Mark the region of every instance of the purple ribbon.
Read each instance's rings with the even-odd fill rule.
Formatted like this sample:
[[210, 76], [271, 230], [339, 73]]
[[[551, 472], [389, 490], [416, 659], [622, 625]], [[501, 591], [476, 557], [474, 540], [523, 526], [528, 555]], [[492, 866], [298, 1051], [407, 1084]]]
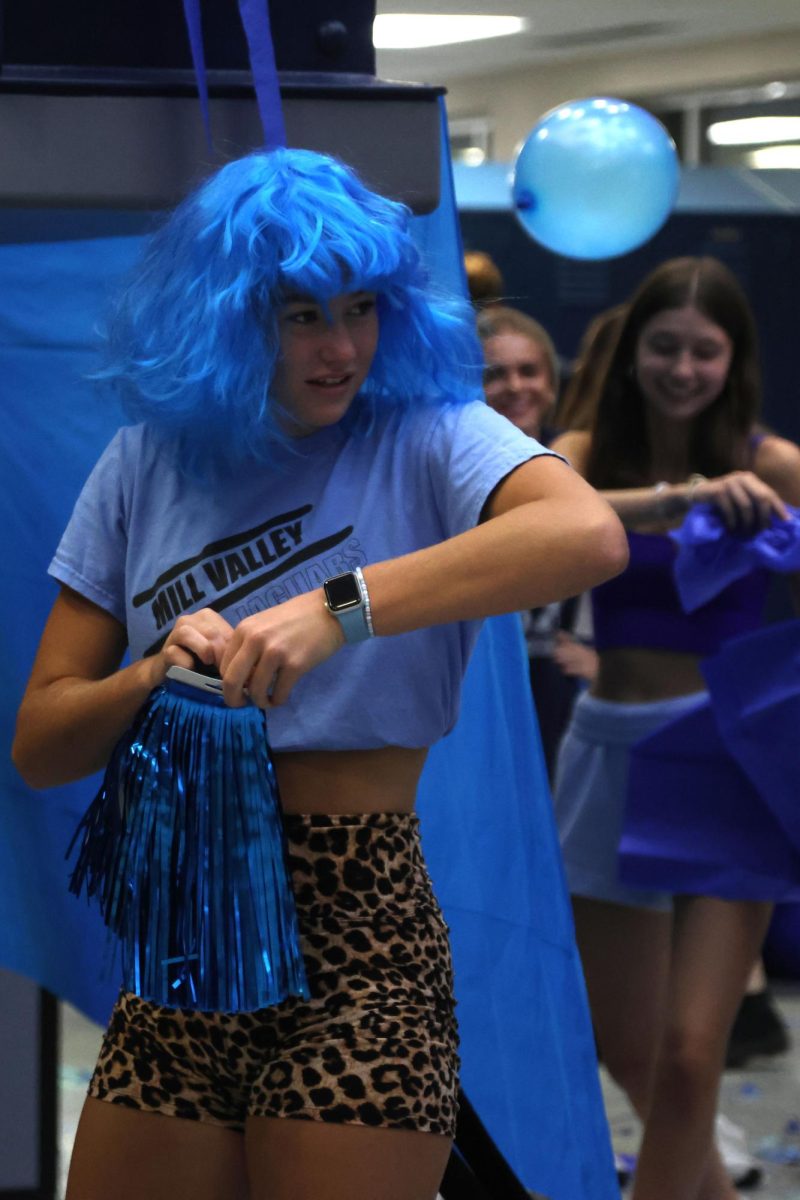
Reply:
[[[269, 149], [286, 145], [286, 134], [282, 108], [278, 75], [271, 33], [268, 0], [239, 0], [239, 12], [247, 40], [254, 86], [264, 133], [264, 144]], [[208, 90], [203, 41], [200, 0], [183, 0], [184, 10], [206, 137], [209, 148], [213, 150], [208, 97]]]
[[789, 516], [786, 521], [774, 516], [767, 527], [749, 535], [735, 533], [728, 529], [720, 512], [711, 505], [698, 505], [691, 508], [682, 526], [670, 533], [678, 548], [674, 571], [678, 592], [685, 611], [690, 612], [711, 599], [730, 583], [759, 567], [780, 573], [788, 573], [800, 570], [800, 509], [788, 506]]
[[200, 0], [183, 0], [184, 12], [189, 36], [190, 46], [197, 83], [202, 116], [208, 148], [213, 152], [213, 144], [210, 120], [208, 92], [206, 73], [200, 4]]
[[239, 10], [248, 43], [253, 80], [264, 133], [264, 145], [269, 149], [287, 145], [278, 76], [270, 25], [269, 10], [267, 0], [239, 0]]

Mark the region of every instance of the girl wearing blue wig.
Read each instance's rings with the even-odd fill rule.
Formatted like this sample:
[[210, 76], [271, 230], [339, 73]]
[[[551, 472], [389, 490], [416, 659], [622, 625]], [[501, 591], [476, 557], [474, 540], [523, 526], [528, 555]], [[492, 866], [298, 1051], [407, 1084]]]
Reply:
[[79, 1129], [68, 1186], [70, 1200], [180, 1199], [434, 1200], [454, 1131], [458, 1059], [447, 936], [421, 857], [412, 807], [427, 749], [457, 718], [461, 681], [482, 617], [543, 604], [584, 590], [622, 569], [626, 555], [621, 525], [605, 502], [566, 465], [479, 401], [471, 314], [465, 306], [430, 295], [402, 207], [367, 190], [345, 166], [315, 153], [278, 149], [229, 164], [183, 203], [155, 237], [110, 326], [103, 376], [118, 389], [134, 423], [118, 432], [88, 479], [50, 569], [61, 584], [20, 712], [14, 758], [27, 781], [42, 788], [89, 774], [105, 764], [119, 738], [171, 668], [200, 662], [220, 672], [226, 705], [255, 704], [267, 714], [309, 993], [251, 1013], [166, 1008], [123, 991], [112, 1015]]

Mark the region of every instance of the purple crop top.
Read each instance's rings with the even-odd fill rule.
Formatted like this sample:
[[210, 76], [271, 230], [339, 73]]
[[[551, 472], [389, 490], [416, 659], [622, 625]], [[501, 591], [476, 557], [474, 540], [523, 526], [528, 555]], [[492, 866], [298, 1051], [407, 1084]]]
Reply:
[[625, 572], [592, 590], [595, 646], [599, 650], [621, 647], [643, 647], [706, 655], [714, 654], [727, 639], [760, 628], [770, 576], [766, 569], [758, 569], [729, 585], [710, 601], [690, 614], [683, 612], [674, 580], [673, 569], [677, 548], [671, 537], [661, 534], [646, 534], [628, 531], [630, 562]]

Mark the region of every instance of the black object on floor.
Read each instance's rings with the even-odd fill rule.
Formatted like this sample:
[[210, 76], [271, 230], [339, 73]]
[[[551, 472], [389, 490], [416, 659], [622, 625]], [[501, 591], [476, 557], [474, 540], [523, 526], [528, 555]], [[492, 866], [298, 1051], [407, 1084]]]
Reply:
[[494, 1142], [463, 1091], [459, 1091], [458, 1100], [459, 1109], [454, 1146], [440, 1190], [443, 1200], [547, 1200], [524, 1187]]
[[621, 1160], [615, 1155], [615, 1167], [618, 1186], [622, 1190], [629, 1185], [632, 1178], [632, 1170], [627, 1166], [622, 1164]]
[[746, 1191], [753, 1190], [759, 1187], [763, 1181], [764, 1175], [763, 1169], [757, 1166], [753, 1166], [746, 1171], [743, 1175], [733, 1180], [735, 1188], [740, 1191]]
[[775, 1006], [769, 989], [760, 992], [744, 995], [729, 1037], [725, 1066], [729, 1069], [741, 1067], [753, 1057], [776, 1055], [786, 1052], [790, 1045], [789, 1031]]
[[455, 1146], [451, 1152], [443, 1180], [440, 1189], [440, 1194], [443, 1200], [493, 1200], [490, 1194], [480, 1183]]

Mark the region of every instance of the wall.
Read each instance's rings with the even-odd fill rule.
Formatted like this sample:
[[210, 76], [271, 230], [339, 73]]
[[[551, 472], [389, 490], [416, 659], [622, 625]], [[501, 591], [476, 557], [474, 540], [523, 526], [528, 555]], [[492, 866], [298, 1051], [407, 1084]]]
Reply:
[[[237, 156], [264, 143], [260, 121], [254, 99], [213, 99], [209, 105], [216, 155], [206, 145], [198, 99], [194, 97], [163, 96], [14, 94], [0, 94], [0, 145], [4, 148], [0, 173], [0, 205], [17, 207], [46, 205], [139, 208], [170, 206], [224, 159]], [[435, 89], [383, 90], [368, 99], [348, 90], [321, 103], [312, 93], [287, 97], [283, 104], [289, 144], [338, 154], [358, 168], [373, 187], [407, 202], [416, 212], [429, 212], [438, 204], [440, 116]]]
[[753, 306], [758, 326], [764, 387], [764, 419], [778, 432], [800, 442], [800, 420], [794, 363], [797, 334], [797, 280], [800, 275], [800, 223], [795, 215], [718, 214], [713, 212], [675, 213], [651, 240], [633, 252], [607, 261], [577, 261], [559, 257], [540, 246], [522, 230], [512, 211], [460, 211], [464, 248], [484, 250], [491, 254], [503, 273], [508, 301], [540, 320], [550, 333], [562, 358], [569, 361], [590, 318], [596, 313], [628, 298], [641, 279], [659, 263], [674, 256], [709, 254], [724, 261], [739, 278]]
[[668, 92], [797, 78], [800, 55], [800, 27], [797, 31], [703, 44], [647, 50], [534, 65], [505, 73], [500, 80], [496, 74], [444, 81], [448, 87], [448, 112], [450, 117], [489, 116], [494, 126], [494, 157], [500, 160], [511, 160], [517, 146], [544, 112], [569, 99], [599, 94], [616, 95], [640, 101]]

